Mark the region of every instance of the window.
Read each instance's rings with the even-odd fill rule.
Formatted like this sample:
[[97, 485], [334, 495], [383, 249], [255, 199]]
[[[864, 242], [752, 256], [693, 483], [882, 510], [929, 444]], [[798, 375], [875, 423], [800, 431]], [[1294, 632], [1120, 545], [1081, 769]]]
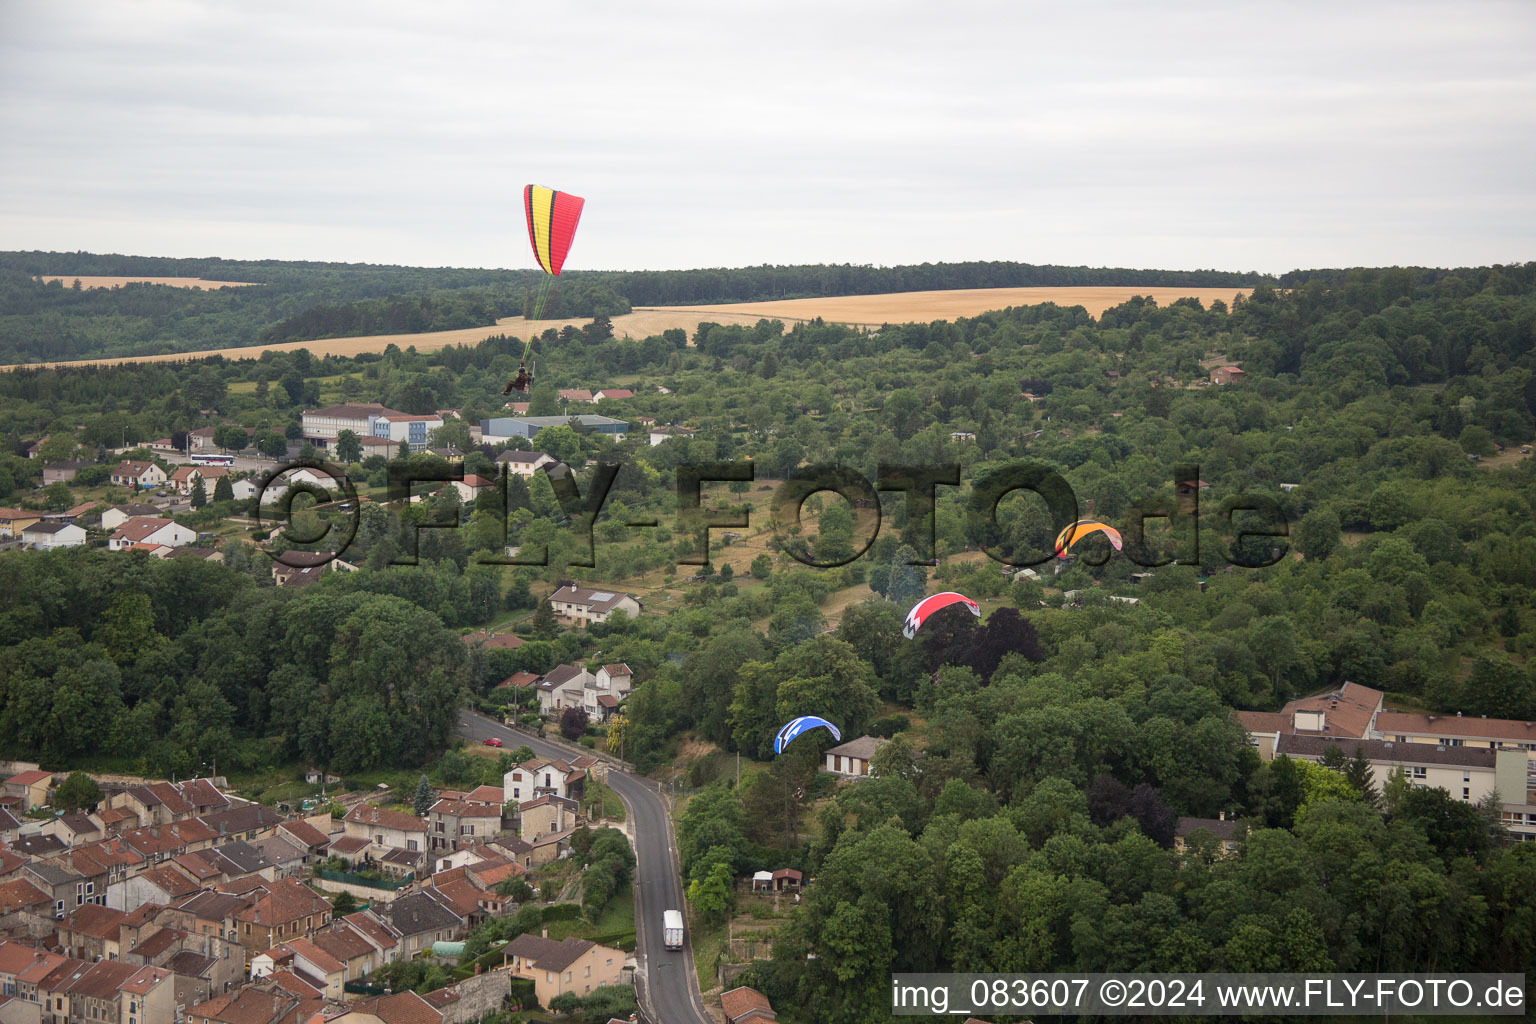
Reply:
[[572, 972], [566, 971], [564, 975], [564, 979], [567, 983], [571, 981], [572, 976]]
[[384, 846], [385, 842], [384, 836], [381, 834], [375, 835], [375, 842], [377, 845]]
[[1465, 801], [1470, 799], [1469, 792], [1469, 788], [1464, 787], [1462, 793], [1462, 797]]
[[1427, 779], [1427, 768], [1420, 766], [1414, 766], [1409, 769], [1410, 778], [1417, 780], [1422, 780]]
[[587, 965], [584, 969], [584, 977], [591, 977], [591, 966]]

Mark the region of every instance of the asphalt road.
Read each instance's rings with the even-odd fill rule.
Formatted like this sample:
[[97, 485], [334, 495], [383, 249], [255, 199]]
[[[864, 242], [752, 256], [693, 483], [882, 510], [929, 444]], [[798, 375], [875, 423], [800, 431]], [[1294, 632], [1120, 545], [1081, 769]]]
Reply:
[[[662, 941], [662, 918], [664, 909], [684, 909], [679, 859], [658, 783], [617, 770], [609, 770], [608, 783], [624, 803], [633, 832], [636, 856], [637, 991], [642, 1009], [655, 1024], [713, 1024], [704, 1009], [693, 965], [690, 936], [686, 935], [683, 951], [665, 951]], [[476, 743], [490, 736], [502, 739], [508, 749], [525, 744], [541, 756], [569, 760], [572, 750], [512, 730], [476, 712], [460, 711], [460, 733]]]

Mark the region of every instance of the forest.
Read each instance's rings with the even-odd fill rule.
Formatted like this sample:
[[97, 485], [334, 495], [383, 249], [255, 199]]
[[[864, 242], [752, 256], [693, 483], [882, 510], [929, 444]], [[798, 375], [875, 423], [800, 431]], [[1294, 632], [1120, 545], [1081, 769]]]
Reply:
[[[406, 510], [366, 502], [348, 560], [360, 565], [292, 594], [272, 587], [266, 555], [232, 540], [223, 565], [85, 550], [0, 555], [0, 744], [29, 756], [83, 766], [97, 757], [143, 758], [152, 770], [232, 757], [251, 767], [305, 758], [353, 771], [438, 758], [459, 705], [484, 699], [505, 675], [574, 660], [628, 663], [639, 685], [608, 738], [644, 771], [678, 765], [686, 747], [714, 751], [690, 761], [679, 843], [694, 913], [722, 917], [730, 903], [721, 879], [760, 867], [799, 866], [817, 878], [801, 912], [742, 982], [831, 1022], [872, 1020], [888, 972], [936, 970], [1527, 970], [1536, 965], [1536, 847], [1508, 843], [1495, 812], [1430, 790], [1373, 786], [1351, 767], [1260, 761], [1230, 712], [1266, 709], [1352, 681], [1384, 690], [1393, 707], [1536, 719], [1536, 461], [1517, 450], [1536, 441], [1536, 264], [1451, 271], [1361, 270], [1293, 275], [1230, 305], [1132, 300], [1093, 320], [1081, 309], [1038, 306], [869, 333], [832, 324], [717, 326], [620, 343], [594, 322], [544, 337], [534, 407], [560, 414], [555, 388], [627, 386], [636, 397], [586, 408], [631, 421], [625, 440], [555, 425], [531, 442], [575, 467], [584, 494], [599, 462], [621, 467], [602, 514], [568, 524], [544, 475], [463, 504], [450, 489]], [[218, 421], [293, 437], [300, 411], [324, 399], [462, 411], [440, 440], [468, 443], [467, 422], [498, 414], [522, 341], [511, 336], [427, 354], [408, 349], [353, 359], [267, 354], [259, 360], [0, 374], [0, 427], [10, 452], [47, 434], [102, 467], [117, 460], [108, 448]], [[799, 536], [786, 523], [759, 557], [737, 560], [714, 531], [707, 568], [680, 563], [700, 542], [678, 513], [678, 467], [751, 458], [754, 480], [713, 486], [708, 503], [767, 517], [770, 491], [805, 463], [840, 463], [874, 482], [880, 465], [958, 465], [960, 486], [940, 487], [933, 517], [912, 515], [901, 492], [882, 492], [880, 534], [840, 498], [818, 495]], [[1093, 514], [1121, 527], [1146, 514], [1150, 570], [1090, 541], [1062, 572], [1014, 582], [998, 559], [1041, 561], [1057, 528], [1041, 500], [1015, 493], [988, 519], [970, 508], [978, 483], [1021, 463], [1058, 471]], [[535, 616], [518, 651], [478, 652], [457, 634], [523, 610], [564, 578], [661, 594], [634, 620], [561, 633]], [[817, 742], [771, 760], [773, 730], [802, 713], [827, 714], [849, 735], [888, 735], [878, 777], [835, 790], [815, 771]], [[1172, 821], [1225, 814], [1249, 827], [1240, 852], [1172, 849]], [[1284, 514], [1284, 535], [1262, 539], [1258, 569], [1234, 564], [1246, 495], [1262, 495]], [[916, 641], [900, 635], [906, 604], [938, 588], [980, 599], [988, 615], [936, 617]], [[0, 502], [41, 503], [39, 459], [0, 458]], [[549, 548], [548, 564], [510, 568], [480, 564], [508, 544]], [[837, 568], [811, 569], [786, 552], [809, 537], [820, 561], [863, 551]], [[371, 489], [387, 482], [389, 460], [372, 455], [349, 470]], [[491, 473], [495, 448], [468, 455], [463, 471]], [[726, 759], [739, 751], [753, 768], [738, 790]], [[1241, 381], [1210, 384], [1211, 366], [1242, 367]], [[641, 419], [678, 429], [652, 446]], [[197, 513], [209, 522], [237, 510], [216, 501]], [[913, 564], [932, 535], [937, 565]], [[460, 528], [412, 530], [431, 516]], [[392, 564], [418, 544], [420, 565]]]
[[[156, 258], [82, 253], [0, 252], [0, 364], [170, 353], [324, 338], [435, 331], [493, 325], [498, 319], [522, 315], [542, 275], [536, 271], [423, 268], [327, 263]], [[543, 316], [553, 319], [624, 314], [634, 305], [682, 305], [936, 289], [1108, 284], [1127, 286], [1246, 286], [1272, 279], [1256, 274], [1042, 266], [1001, 262], [882, 267], [823, 265], [645, 272], [570, 271], [561, 276]], [[206, 291], [138, 282], [109, 289], [74, 289], [65, 282], [41, 283], [38, 276], [89, 276], [198, 277], [259, 285]]]

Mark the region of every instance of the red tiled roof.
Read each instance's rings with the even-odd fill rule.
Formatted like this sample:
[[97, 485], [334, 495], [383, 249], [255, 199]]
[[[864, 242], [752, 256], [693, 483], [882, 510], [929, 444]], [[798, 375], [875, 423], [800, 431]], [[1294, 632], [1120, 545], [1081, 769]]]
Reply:
[[54, 773], [40, 770], [27, 770], [5, 780], [7, 784], [30, 786], [44, 780], [51, 780]]
[[1470, 737], [1515, 742], [1536, 743], [1536, 723], [1526, 721], [1475, 717], [1426, 715], [1383, 711], [1377, 716], [1376, 731], [1384, 735], [1418, 735], [1466, 738]]
[[727, 1018], [733, 1022], [753, 1010], [771, 1011], [772, 1007], [766, 997], [754, 989], [743, 986], [724, 992], [721, 996], [722, 1008]]
[[345, 818], [346, 821], [370, 826], [379, 826], [406, 831], [425, 831], [426, 825], [421, 819], [409, 814], [384, 809], [368, 804], [361, 804], [349, 811]]

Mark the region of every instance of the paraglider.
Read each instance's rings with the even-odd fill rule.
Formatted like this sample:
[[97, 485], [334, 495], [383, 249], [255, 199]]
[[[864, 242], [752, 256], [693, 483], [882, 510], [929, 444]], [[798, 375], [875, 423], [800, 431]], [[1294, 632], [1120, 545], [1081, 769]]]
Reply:
[[[542, 319], [573, 240], [584, 204], [582, 197], [531, 184], [525, 187], [525, 208], [530, 240], [537, 262], [546, 275], [525, 306], [525, 320]], [[528, 392], [534, 376], [528, 363], [533, 341], [531, 331], [518, 372], [502, 393], [507, 395], [514, 391]]]
[[1102, 532], [1116, 551], [1123, 550], [1123, 542], [1120, 533], [1103, 522], [1091, 519], [1082, 519], [1064, 528], [1057, 536], [1055, 543], [1055, 551], [1058, 556], [1063, 555], [1080, 540], [1096, 532]]
[[911, 639], [926, 619], [936, 612], [953, 604], [962, 603], [979, 619], [982, 613], [977, 602], [961, 594], [953, 592], [946, 592], [931, 596], [920, 601], [910, 609], [906, 617], [903, 632], [904, 637]]
[[788, 745], [801, 734], [814, 728], [824, 728], [831, 732], [835, 740], [841, 740], [840, 732], [835, 725], [823, 718], [815, 716], [802, 716], [791, 720], [782, 727], [776, 737], [774, 745], [775, 754], [781, 754]]

